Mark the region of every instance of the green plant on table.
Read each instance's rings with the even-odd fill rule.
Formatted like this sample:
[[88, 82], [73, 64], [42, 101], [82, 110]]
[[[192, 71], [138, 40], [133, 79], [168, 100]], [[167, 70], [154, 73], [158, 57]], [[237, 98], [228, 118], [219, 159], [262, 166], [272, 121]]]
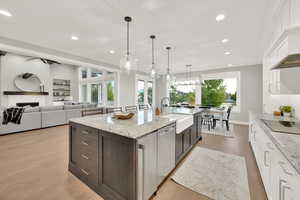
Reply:
[[290, 113], [292, 111], [292, 107], [290, 106], [281, 106], [280, 109], [280, 111], [286, 113]]

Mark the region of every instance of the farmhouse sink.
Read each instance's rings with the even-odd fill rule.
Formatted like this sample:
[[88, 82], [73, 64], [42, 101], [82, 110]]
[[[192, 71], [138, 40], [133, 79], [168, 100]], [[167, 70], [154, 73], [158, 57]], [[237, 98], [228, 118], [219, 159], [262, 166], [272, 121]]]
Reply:
[[175, 120], [176, 122], [176, 134], [178, 134], [185, 130], [186, 129], [193, 125], [193, 115], [179, 114], [168, 114], [160, 116], [164, 118], [170, 118], [168, 119]]

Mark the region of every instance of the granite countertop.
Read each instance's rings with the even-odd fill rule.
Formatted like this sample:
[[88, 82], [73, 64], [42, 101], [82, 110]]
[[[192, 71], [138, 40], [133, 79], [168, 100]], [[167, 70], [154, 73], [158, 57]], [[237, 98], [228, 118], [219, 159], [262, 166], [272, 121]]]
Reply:
[[193, 115], [203, 111], [203, 109], [197, 108], [178, 108], [174, 107], [176, 108], [170, 108], [170, 110], [172, 113], [181, 114], [186, 114]]
[[[298, 173], [300, 176], [300, 135], [282, 133], [278, 132], [272, 132], [272, 131], [261, 119], [274, 120], [280, 121], [278, 120], [283, 120], [283, 118], [274, 116], [269, 114], [254, 114], [255, 120], [266, 133], [276, 146], [291, 164], [295, 169]], [[299, 120], [297, 120], [293, 119], [292, 121], [300, 122]]]
[[139, 111], [135, 116], [128, 120], [122, 120], [114, 119], [112, 113], [110, 114], [88, 116], [80, 118], [71, 119], [70, 121], [76, 123], [94, 128], [112, 133], [129, 138], [136, 139], [161, 128], [176, 122], [176, 120], [187, 117], [188, 115], [179, 114], [172, 117], [168, 117], [168, 115], [157, 116], [150, 110], [146, 111]]

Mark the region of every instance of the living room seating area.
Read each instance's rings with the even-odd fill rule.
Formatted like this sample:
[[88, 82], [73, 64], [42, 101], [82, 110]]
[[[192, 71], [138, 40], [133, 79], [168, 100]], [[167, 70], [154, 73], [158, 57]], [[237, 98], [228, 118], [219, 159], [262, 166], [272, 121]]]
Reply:
[[[52, 106], [34, 107], [26, 107], [24, 112], [22, 118], [21, 124], [14, 124], [10, 123], [5, 125], [0, 124], [0, 135], [19, 132], [30, 130], [50, 127], [59, 125], [63, 125], [68, 123], [69, 119], [83, 116], [82, 115], [82, 111], [96, 108], [98, 104], [79, 104], [75, 105]], [[0, 110], [1, 114], [6, 108], [1, 106]], [[2, 114], [0, 117], [2, 123]]]

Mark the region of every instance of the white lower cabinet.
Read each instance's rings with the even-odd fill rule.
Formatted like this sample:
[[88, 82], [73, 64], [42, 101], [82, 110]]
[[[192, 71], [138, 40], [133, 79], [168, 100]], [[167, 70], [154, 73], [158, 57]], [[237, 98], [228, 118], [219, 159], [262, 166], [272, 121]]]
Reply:
[[157, 181], [157, 132], [155, 132], [145, 136], [138, 140], [138, 200], [148, 200], [157, 189], [158, 184]]
[[261, 176], [267, 195], [269, 200], [296, 200], [300, 199], [300, 177], [295, 170], [266, 134], [255, 121], [250, 122], [249, 135], [249, 140], [251, 144], [257, 163]]

